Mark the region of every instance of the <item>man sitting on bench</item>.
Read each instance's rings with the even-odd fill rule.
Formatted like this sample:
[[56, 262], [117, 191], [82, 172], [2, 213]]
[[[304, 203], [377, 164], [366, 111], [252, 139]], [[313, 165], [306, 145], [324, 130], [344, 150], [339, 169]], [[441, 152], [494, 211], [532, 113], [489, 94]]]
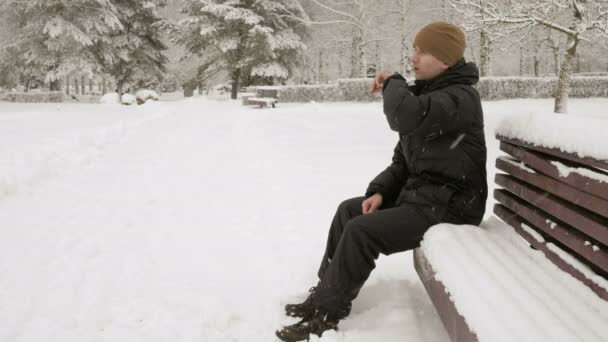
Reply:
[[482, 108], [478, 92], [471, 86], [479, 81], [477, 65], [464, 61], [465, 35], [459, 27], [443, 22], [435, 22], [424, 27], [416, 35], [414, 44], [415, 52], [411, 59], [416, 78], [414, 85], [408, 85], [402, 76], [382, 71], [376, 76], [370, 89], [372, 93], [383, 90], [384, 112], [391, 129], [399, 133], [399, 141], [394, 149], [392, 163], [371, 182], [364, 196], [346, 200], [339, 205], [330, 228], [325, 252], [318, 273], [320, 280], [303, 303], [285, 305], [286, 315], [303, 318], [300, 322], [285, 327], [275, 333], [282, 341], [298, 341], [308, 339], [311, 333], [321, 336], [324, 331], [337, 328], [338, 322], [349, 315], [352, 301], [368, 278], [380, 253], [387, 255], [417, 248], [426, 231], [432, 226], [442, 222], [478, 225], [483, 218], [487, 198], [486, 151]]

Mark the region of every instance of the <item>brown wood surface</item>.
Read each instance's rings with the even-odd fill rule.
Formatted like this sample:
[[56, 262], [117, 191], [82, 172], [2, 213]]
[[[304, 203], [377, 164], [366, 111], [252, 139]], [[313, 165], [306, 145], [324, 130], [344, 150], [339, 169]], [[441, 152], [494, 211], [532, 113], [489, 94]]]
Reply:
[[534, 226], [507, 208], [497, 203], [494, 207], [494, 213], [505, 222], [515, 229], [528, 243], [536, 249], [543, 252], [547, 258], [563, 271], [568, 273], [579, 280], [594, 292], [602, 299], [608, 301], [608, 291], [589, 279], [578, 270], [566, 262], [560, 257], [548, 248], [546, 244], [538, 241], [520, 227], [522, 223], [534, 228]]
[[[500, 142], [500, 149], [517, 159], [524, 162], [528, 166], [537, 171], [553, 178], [560, 182], [570, 185], [580, 190], [595, 195], [608, 201], [608, 183], [604, 183], [592, 178], [586, 177], [577, 173], [571, 173], [566, 177], [561, 177], [557, 167], [550, 162], [557, 161], [571, 167], [585, 167], [544, 154], [528, 150], [505, 142]], [[607, 175], [607, 173], [597, 169], [586, 168], [592, 171], [600, 174]]]
[[448, 334], [453, 342], [477, 342], [478, 338], [469, 328], [464, 318], [457, 310], [454, 303], [450, 299], [449, 289], [447, 289], [442, 282], [435, 279], [435, 273], [428, 261], [425, 257], [421, 249], [418, 248], [414, 250], [414, 266], [441, 319]]
[[608, 200], [596, 196], [588, 193], [544, 175], [538, 172], [532, 173], [521, 168], [501, 158], [496, 158], [496, 168], [505, 172], [519, 179], [570, 202], [591, 211], [604, 217], [608, 217]]
[[608, 160], [599, 160], [594, 158], [588, 157], [580, 157], [578, 154], [565, 152], [555, 148], [550, 148], [539, 146], [517, 139], [510, 138], [500, 135], [496, 135], [497, 139], [511, 144], [527, 148], [547, 154], [555, 156], [559, 158], [568, 160], [576, 162], [581, 164], [598, 168], [605, 170], [608, 170]]
[[519, 180], [512, 176], [501, 174], [496, 174], [495, 179], [496, 184], [504, 188], [510, 192], [534, 206], [563, 221], [574, 228], [598, 241], [604, 245], [608, 245], [608, 220], [605, 218], [575, 205], [569, 203], [547, 192]]
[[[507, 190], [497, 189], [494, 192], [494, 198], [503, 205], [519, 216], [532, 224], [532, 228], [537, 228], [545, 238], [557, 240], [560, 243], [571, 249], [581, 261], [590, 264], [592, 268], [596, 268], [599, 274], [605, 277], [608, 275], [608, 249], [604, 246], [562, 222], [511, 194]], [[596, 251], [592, 250], [594, 245], [600, 249]]]

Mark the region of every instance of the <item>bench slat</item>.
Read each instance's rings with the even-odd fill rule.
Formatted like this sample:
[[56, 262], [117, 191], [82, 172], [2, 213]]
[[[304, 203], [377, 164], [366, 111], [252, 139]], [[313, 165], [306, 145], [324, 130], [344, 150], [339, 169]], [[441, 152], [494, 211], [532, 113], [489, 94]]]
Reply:
[[608, 160], [598, 160], [593, 158], [587, 157], [581, 157], [576, 154], [572, 153], [564, 152], [558, 149], [554, 148], [549, 148], [541, 146], [537, 146], [527, 142], [517, 139], [510, 138], [500, 135], [496, 135], [497, 139], [511, 144], [523, 147], [537, 151], [564, 159], [579, 163], [585, 165], [605, 170], [608, 170]]
[[426, 290], [430, 297], [437, 312], [440, 317], [445, 328], [452, 341], [463, 342], [478, 342], [477, 336], [471, 331], [462, 315], [457, 310], [454, 303], [450, 299], [450, 295], [443, 283], [435, 278], [435, 273], [421, 249], [417, 248], [413, 252], [414, 260], [414, 266]]
[[555, 195], [574, 204], [578, 205], [603, 216], [608, 218], [608, 201], [588, 193], [584, 192], [564, 183], [559, 182], [540, 173], [532, 173], [527, 171], [505, 159], [501, 158], [497, 158], [496, 163], [496, 168], [505, 172], [539, 188]]
[[[559, 181], [570, 185], [581, 190], [608, 200], [608, 183], [599, 181], [595, 179], [584, 176], [578, 173], [571, 173], [566, 177], [561, 177], [557, 166], [551, 164], [551, 161], [558, 161], [564, 164], [564, 161], [554, 158], [550, 158], [537, 152], [533, 152], [505, 142], [500, 142], [500, 149], [528, 165], [532, 168]], [[592, 170], [597, 173], [605, 174], [598, 170]], [[608, 206], [605, 210], [608, 211]]]
[[577, 206], [571, 204], [559, 198], [515, 178], [515, 177], [502, 174], [496, 174], [495, 179], [496, 183], [512, 193], [553, 216], [561, 220], [585, 234], [600, 242], [604, 245], [608, 245], [608, 220], [598, 215]]
[[608, 291], [588, 278], [576, 268], [566, 262], [558, 255], [551, 250], [545, 243], [541, 243], [523, 229], [521, 227], [522, 223], [532, 227], [534, 226], [520, 217], [518, 215], [502, 205], [496, 204], [494, 207], [494, 213], [505, 222], [515, 229], [528, 243], [536, 249], [543, 252], [547, 258], [563, 271], [568, 273], [583, 283], [604, 300], [608, 301]]
[[497, 188], [494, 192], [494, 198], [503, 205], [530, 223], [542, 232], [545, 237], [550, 237], [558, 241], [569, 248], [581, 258], [600, 270], [603, 276], [608, 275], [608, 251], [602, 244], [597, 252], [592, 247], [600, 243], [593, 241], [589, 241], [588, 237], [551, 216], [533, 207], [506, 191]]

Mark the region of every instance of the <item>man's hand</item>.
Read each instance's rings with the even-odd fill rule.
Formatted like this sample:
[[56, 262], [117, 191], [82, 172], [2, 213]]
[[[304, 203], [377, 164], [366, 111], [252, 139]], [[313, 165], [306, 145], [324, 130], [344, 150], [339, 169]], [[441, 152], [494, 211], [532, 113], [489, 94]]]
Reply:
[[373, 213], [374, 212], [381, 206], [383, 199], [382, 195], [380, 193], [376, 193], [362, 202], [362, 208], [363, 214]]
[[382, 88], [384, 81], [392, 75], [390, 72], [386, 71], [382, 71], [376, 75], [371, 86], [370, 85], [369, 92], [372, 94], [379, 92]]

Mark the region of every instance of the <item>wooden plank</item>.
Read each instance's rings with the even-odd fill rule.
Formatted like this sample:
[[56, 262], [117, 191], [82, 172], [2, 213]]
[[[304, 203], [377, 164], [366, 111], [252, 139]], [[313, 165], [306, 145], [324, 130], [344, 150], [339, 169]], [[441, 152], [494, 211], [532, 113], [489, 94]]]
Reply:
[[[500, 142], [500, 149], [528, 165], [532, 168], [559, 181], [570, 185], [576, 188], [586, 192], [608, 200], [608, 182], [602, 182], [582, 175], [578, 173], [571, 173], [566, 177], [561, 177], [557, 167], [550, 162], [556, 161], [569, 166], [577, 166], [547, 155], [527, 150], [505, 142]], [[591, 171], [604, 175], [608, 175], [608, 173], [595, 169]]]
[[570, 225], [585, 234], [607, 246], [608, 244], [608, 220], [594, 213], [569, 203], [559, 198], [519, 180], [512, 176], [501, 174], [496, 174], [495, 179], [496, 183], [522, 199]]
[[494, 213], [505, 222], [515, 229], [531, 246], [538, 250], [543, 252], [548, 259], [563, 271], [568, 273], [580, 281], [588, 287], [602, 299], [608, 301], [608, 291], [596, 283], [592, 281], [577, 269], [567, 263], [558, 255], [548, 248], [547, 244], [540, 242], [521, 228], [522, 223], [532, 227], [531, 223], [527, 222], [516, 214], [500, 204], [496, 204], [494, 207]]
[[496, 168], [516, 177], [543, 190], [551, 193], [565, 200], [591, 211], [604, 217], [608, 217], [608, 201], [578, 189], [537, 172], [533, 173], [524, 169], [510, 161], [504, 158], [496, 158]]
[[588, 157], [581, 157], [577, 154], [573, 153], [564, 152], [556, 148], [550, 148], [541, 146], [537, 146], [527, 142], [517, 139], [509, 138], [505, 136], [500, 135], [496, 135], [497, 139], [511, 144], [523, 147], [537, 151], [564, 159], [605, 170], [608, 170], [608, 160], [599, 160], [594, 158]]
[[573, 228], [568, 226], [562, 222], [538, 209], [531, 206], [505, 190], [497, 189], [494, 192], [494, 198], [503, 205], [516, 214], [530, 223], [546, 236], [556, 240], [573, 251], [579, 257], [597, 269], [605, 277], [608, 273], [608, 249], [603, 245], [598, 242], [591, 240], [586, 236]]
[[450, 299], [450, 294], [448, 289], [444, 286], [442, 282], [436, 279], [434, 270], [424, 255], [421, 248], [414, 249], [414, 266], [437, 312], [438, 313], [447, 332], [453, 342], [477, 342], [478, 338], [469, 328], [464, 318], [457, 310], [454, 303]]

